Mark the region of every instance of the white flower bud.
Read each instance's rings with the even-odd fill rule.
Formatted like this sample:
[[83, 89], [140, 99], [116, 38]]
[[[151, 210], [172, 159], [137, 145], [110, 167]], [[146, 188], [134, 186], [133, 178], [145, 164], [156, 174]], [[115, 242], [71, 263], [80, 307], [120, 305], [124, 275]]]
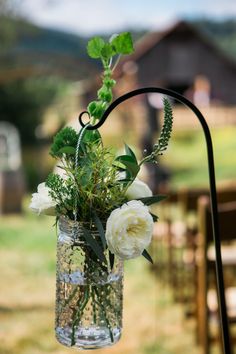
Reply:
[[147, 184], [137, 178], [133, 181], [133, 182], [128, 188], [126, 192], [126, 195], [129, 200], [138, 199], [152, 196], [153, 194], [151, 190]]

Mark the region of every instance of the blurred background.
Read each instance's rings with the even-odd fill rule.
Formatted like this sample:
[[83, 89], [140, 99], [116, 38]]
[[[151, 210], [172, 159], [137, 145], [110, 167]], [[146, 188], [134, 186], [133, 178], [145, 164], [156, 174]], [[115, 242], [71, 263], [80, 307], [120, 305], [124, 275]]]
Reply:
[[[234, 0], [200, 0], [194, 4], [186, 0], [158, 2], [153, 0], [138, 1], [76, 0], [0, 0], [0, 242], [1, 282], [0, 305], [0, 354], [68, 353], [71, 351], [56, 343], [53, 332], [53, 319], [56, 235], [53, 218], [33, 215], [28, 209], [30, 195], [52, 170], [55, 163], [48, 154], [50, 145], [56, 132], [68, 124], [79, 130], [78, 115], [95, 96], [100, 84], [101, 67], [98, 61], [90, 59], [86, 53], [86, 43], [93, 35], [100, 35], [107, 39], [114, 33], [130, 31], [135, 42], [135, 53], [121, 60], [116, 69], [115, 76], [117, 81], [115, 97], [135, 88], [146, 86], [160, 86], [179, 92], [196, 104], [206, 118], [212, 133], [215, 156], [219, 208], [221, 215], [222, 238], [226, 240], [223, 258], [228, 298], [227, 303], [231, 323], [236, 322], [235, 259], [234, 239], [228, 229], [234, 230], [236, 213], [236, 22], [236, 4]], [[174, 131], [168, 151], [155, 168], [147, 168], [142, 171], [142, 179], [146, 181], [155, 193], [167, 194], [170, 198], [156, 209], [160, 220], [155, 226], [151, 251], [155, 266], [150, 267], [141, 259], [129, 262], [126, 267], [124, 322], [124, 336], [114, 348], [103, 349], [104, 353], [148, 354], [177, 353], [222, 353], [221, 348], [214, 273], [214, 253], [212, 249], [212, 231], [207, 222], [209, 214], [207, 159], [203, 134], [199, 122], [189, 110], [172, 100], [174, 115]], [[115, 110], [101, 130], [105, 143], [119, 150], [125, 141], [134, 148], [141, 158], [144, 150], [150, 151], [158, 136], [163, 119], [162, 97], [156, 93], [131, 99]]]

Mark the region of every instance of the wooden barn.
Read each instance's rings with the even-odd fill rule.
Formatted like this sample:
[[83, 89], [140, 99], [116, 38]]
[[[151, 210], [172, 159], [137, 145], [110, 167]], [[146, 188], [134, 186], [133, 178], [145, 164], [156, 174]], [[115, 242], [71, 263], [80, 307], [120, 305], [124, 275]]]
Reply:
[[137, 69], [137, 76], [138, 86], [160, 86], [172, 89], [187, 96], [191, 99], [192, 92], [197, 88], [205, 90], [209, 95], [209, 99], [225, 104], [236, 104], [236, 62], [228, 57], [215, 45], [207, 38], [205, 37], [189, 23], [182, 21], [164, 33], [149, 33], [139, 40], [136, 44], [135, 53], [120, 63], [119, 74], [127, 68], [131, 67], [132, 62]]

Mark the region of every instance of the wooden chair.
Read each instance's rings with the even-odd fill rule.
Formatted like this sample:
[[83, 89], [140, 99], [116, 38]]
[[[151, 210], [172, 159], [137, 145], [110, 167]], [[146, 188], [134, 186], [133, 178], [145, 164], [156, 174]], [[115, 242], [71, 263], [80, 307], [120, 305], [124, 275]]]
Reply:
[[[181, 211], [181, 217], [183, 225], [182, 230], [182, 242], [178, 242], [172, 241], [172, 250], [175, 266], [175, 272], [172, 272], [174, 291], [176, 300], [185, 304], [186, 306], [186, 314], [188, 315], [193, 313], [194, 299], [195, 290], [196, 286], [195, 281], [195, 256], [197, 241], [197, 203], [199, 196], [208, 195], [209, 193], [208, 189], [204, 188], [197, 188], [193, 189], [183, 188], [178, 193], [178, 204]], [[175, 228], [172, 226], [172, 239], [175, 240]]]
[[152, 268], [155, 272], [160, 280], [165, 283], [170, 283], [170, 268], [172, 265], [171, 256], [171, 235], [172, 215], [176, 207], [177, 199], [177, 192], [172, 190], [168, 194], [167, 199], [162, 202], [159, 209], [157, 213], [159, 217], [159, 221], [154, 225], [154, 231], [152, 245], [150, 250], [154, 263]]
[[[208, 197], [204, 196], [199, 199], [198, 205], [199, 227], [197, 262], [197, 312], [197, 335], [198, 341], [202, 348], [204, 354], [209, 354], [211, 345], [214, 340], [219, 340], [220, 336], [218, 313], [215, 272], [215, 254], [213, 245], [212, 222], [211, 216], [210, 201]], [[227, 310], [230, 323], [236, 323], [236, 289], [234, 286], [236, 282], [235, 272], [236, 266], [236, 214], [236, 201], [219, 204], [219, 217], [220, 235], [222, 243], [222, 259], [224, 270], [226, 290], [225, 288]], [[212, 332], [212, 325], [213, 319], [215, 324], [218, 323], [218, 327], [214, 328], [216, 332], [214, 336]], [[231, 279], [226, 278], [228, 270], [231, 270]]]
[[[185, 226], [181, 248], [178, 252], [179, 256], [175, 263], [178, 265], [174, 268], [177, 270], [173, 274], [175, 277], [174, 285], [175, 294], [177, 294], [177, 299], [186, 305], [186, 315], [194, 315], [195, 311], [196, 303], [195, 299], [197, 278], [196, 280], [196, 252], [198, 241], [198, 222], [197, 218], [198, 200], [201, 196], [209, 196], [209, 189], [205, 188], [196, 188], [192, 189], [188, 188], [184, 188], [179, 191], [178, 196], [178, 202], [182, 212], [182, 218], [185, 223]], [[224, 203], [234, 201], [236, 201], [236, 184], [231, 184], [229, 185], [225, 185], [219, 188], [217, 194], [218, 203]], [[173, 249], [171, 253], [174, 253]]]

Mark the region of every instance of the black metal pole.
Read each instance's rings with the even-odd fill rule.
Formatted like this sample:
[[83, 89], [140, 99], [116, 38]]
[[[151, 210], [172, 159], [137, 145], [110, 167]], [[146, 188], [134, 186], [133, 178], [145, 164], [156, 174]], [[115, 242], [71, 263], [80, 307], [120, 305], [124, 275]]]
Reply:
[[[98, 129], [105, 121], [110, 113], [121, 103], [131, 98], [140, 94], [151, 93], [160, 93], [174, 98], [182, 103], [192, 110], [200, 122], [204, 132], [207, 149], [208, 161], [209, 180], [211, 201], [213, 234], [216, 256], [216, 271], [217, 285], [219, 304], [219, 309], [221, 324], [221, 329], [224, 353], [225, 354], [231, 354], [231, 345], [229, 331], [228, 321], [224, 288], [224, 282], [222, 262], [220, 237], [219, 230], [218, 210], [217, 203], [217, 194], [216, 190], [215, 173], [213, 149], [212, 141], [210, 131], [205, 119], [202, 114], [194, 104], [183, 96], [171, 90], [155, 87], [145, 87], [131, 91], [121, 96], [111, 103], [111, 104], [104, 113], [100, 121], [95, 125], [86, 127], [89, 130]], [[81, 125], [85, 126], [82, 120], [83, 112], [82, 112], [79, 119]]]

